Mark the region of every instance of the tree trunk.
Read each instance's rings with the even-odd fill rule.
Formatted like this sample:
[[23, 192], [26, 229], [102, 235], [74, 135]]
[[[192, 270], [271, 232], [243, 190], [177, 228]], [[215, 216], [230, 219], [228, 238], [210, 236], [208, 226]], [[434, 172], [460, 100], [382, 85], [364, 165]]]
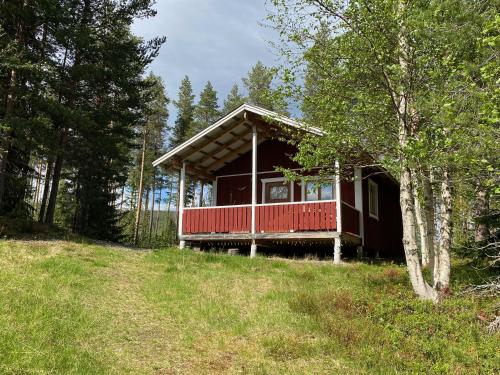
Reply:
[[[414, 135], [418, 126], [418, 120], [417, 111], [410, 92], [409, 93], [411, 72], [408, 63], [410, 52], [406, 32], [405, 25], [403, 24], [399, 33], [398, 41], [399, 51], [398, 59], [403, 75], [403, 87], [400, 92], [395, 93], [398, 105], [397, 112], [397, 118], [399, 126], [399, 145], [401, 150], [399, 155], [399, 162], [401, 167], [400, 186], [400, 203], [402, 215], [403, 229], [403, 243], [408, 271], [411, 283], [416, 294], [421, 298], [437, 301], [437, 292], [424, 280], [416, 239], [415, 209], [412, 185], [412, 177], [416, 177], [410, 168], [405, 152], [408, 144], [409, 138]], [[406, 4], [403, 0], [398, 3], [398, 14], [404, 14]]]
[[136, 213], [135, 220], [133, 241], [134, 245], [138, 245], [139, 235], [139, 230], [141, 214], [142, 205], [143, 185], [144, 173], [145, 159], [147, 132], [146, 128], [144, 126], [143, 134], [143, 138], [141, 158], [140, 176], [139, 181], [138, 200], [136, 209]]
[[63, 129], [61, 135], [59, 146], [59, 152], [56, 157], [56, 160], [54, 166], [54, 170], [53, 174], [52, 183], [47, 210], [46, 218], [45, 222], [49, 225], [53, 225], [56, 205], [60, 179], [64, 161], [64, 157], [62, 151], [65, 147], [67, 140], [67, 133], [66, 129]]
[[121, 199], [119, 208], [120, 214], [122, 211], [122, 209], [125, 198], [125, 185], [122, 186], [121, 195]]
[[43, 166], [43, 158], [40, 158], [40, 162], [38, 164], [38, 169], [34, 168], [37, 174], [36, 178], [36, 182], [34, 198], [33, 202], [34, 214], [35, 215], [38, 208], [39, 198], [42, 174]]
[[429, 262], [429, 252], [427, 247], [428, 243], [426, 236], [427, 236], [427, 231], [426, 224], [422, 216], [422, 210], [419, 198], [418, 190], [416, 186], [416, 179], [414, 179], [415, 182], [413, 196], [414, 194], [415, 216], [416, 220], [418, 229], [418, 233], [420, 238], [420, 243], [421, 263], [424, 268], [428, 266]]
[[44, 224], [45, 220], [45, 215], [46, 205], [49, 193], [50, 187], [50, 183], [52, 174], [53, 166], [53, 157], [49, 155], [47, 162], [46, 171], [44, 181], [44, 186], [42, 199], [40, 208], [39, 217], [39, 222]]
[[155, 226], [155, 238], [157, 238], [158, 234], [159, 223], [160, 219], [161, 210], [162, 192], [163, 184], [160, 184], [159, 195], [159, 199], [157, 207], [157, 214]]
[[422, 268], [419, 257], [418, 248], [416, 240], [415, 231], [416, 224], [415, 223], [414, 200], [412, 196], [411, 175], [411, 169], [402, 165], [401, 171], [400, 192], [400, 202], [402, 214], [403, 228], [403, 243], [408, 271], [411, 283], [416, 294], [423, 299], [437, 300], [437, 294], [425, 280], [423, 276]]
[[429, 257], [429, 267], [431, 271], [431, 283], [434, 284], [434, 280], [437, 276], [437, 271], [439, 268], [439, 262], [438, 253], [435, 249], [435, 203], [433, 187], [432, 186], [431, 175], [426, 169], [422, 174], [422, 188], [424, 200], [424, 218], [427, 233], [426, 236], [427, 246]]
[[441, 223], [440, 232], [439, 255], [439, 275], [437, 280], [435, 280], [435, 287], [437, 290], [441, 290], [449, 288], [450, 272], [451, 268], [450, 257], [452, 234], [453, 227], [452, 218], [452, 193], [451, 180], [449, 171], [446, 168], [443, 173], [441, 185], [441, 206], [440, 219]]
[[[11, 137], [12, 130], [8, 128], [1, 134], [0, 149], [0, 211], [2, 207], [3, 198], [5, 190], [6, 180], [6, 175], [8, 155], [8, 151], [10, 147]], [[17, 73], [15, 69], [12, 69], [10, 73], [9, 86], [6, 99], [5, 109], [5, 113], [4, 117], [7, 119], [12, 116], [14, 109], [14, 105], [16, 93], [17, 79]]]
[[480, 181], [477, 181], [476, 186], [476, 198], [474, 206], [475, 230], [475, 242], [482, 242], [487, 240], [489, 236], [489, 227], [485, 220], [485, 219], [489, 213], [489, 199], [487, 190]]

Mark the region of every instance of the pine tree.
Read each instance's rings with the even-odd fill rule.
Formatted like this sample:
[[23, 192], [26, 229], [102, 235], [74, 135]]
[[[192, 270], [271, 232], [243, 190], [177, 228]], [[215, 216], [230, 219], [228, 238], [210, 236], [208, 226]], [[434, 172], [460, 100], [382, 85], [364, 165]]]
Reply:
[[200, 95], [200, 99], [194, 110], [194, 118], [196, 123], [194, 133], [196, 133], [214, 123], [218, 119], [220, 115], [217, 94], [212, 85], [209, 80]]
[[178, 99], [173, 103], [177, 110], [177, 115], [170, 140], [170, 144], [171, 148], [176, 146], [187, 140], [193, 126], [194, 116], [194, 96], [191, 83], [188, 76], [185, 76], [181, 83], [179, 90]]
[[245, 102], [245, 100], [244, 96], [240, 94], [238, 85], [234, 84], [231, 89], [226, 99], [225, 99], [223, 108], [222, 112], [223, 114], [227, 114], [231, 112], [240, 106]]
[[258, 61], [249, 72], [246, 78], [242, 79], [244, 85], [248, 91], [248, 102], [251, 104], [275, 111], [285, 113], [287, 105], [282, 96], [279, 95], [277, 91], [272, 88], [272, 84], [275, 73], [274, 73], [273, 69], [266, 67], [262, 62]]

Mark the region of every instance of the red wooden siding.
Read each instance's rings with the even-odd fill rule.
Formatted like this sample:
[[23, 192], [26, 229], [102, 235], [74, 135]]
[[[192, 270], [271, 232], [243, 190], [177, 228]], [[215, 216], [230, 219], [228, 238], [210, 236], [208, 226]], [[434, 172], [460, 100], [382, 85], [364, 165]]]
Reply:
[[275, 204], [269, 205], [261, 205], [256, 207], [256, 233], [303, 231], [327, 231], [336, 229], [336, 202], [318, 202], [316, 203]]
[[207, 208], [185, 209], [183, 213], [183, 234], [208, 233], [241, 233], [250, 232], [251, 228], [251, 206], [239, 206], [235, 207], [219, 207]]
[[360, 235], [360, 222], [359, 215], [360, 215], [359, 211], [352, 207], [344, 203], [342, 205], [342, 213], [341, 211], [342, 219], [342, 231], [350, 233]]

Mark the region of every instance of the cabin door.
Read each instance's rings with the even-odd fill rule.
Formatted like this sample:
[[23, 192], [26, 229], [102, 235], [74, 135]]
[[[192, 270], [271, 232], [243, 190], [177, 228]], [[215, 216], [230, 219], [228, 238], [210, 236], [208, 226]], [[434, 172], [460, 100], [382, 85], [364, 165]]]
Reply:
[[285, 203], [291, 201], [291, 185], [289, 182], [281, 181], [275, 182], [267, 182], [264, 184], [265, 188], [265, 203]]

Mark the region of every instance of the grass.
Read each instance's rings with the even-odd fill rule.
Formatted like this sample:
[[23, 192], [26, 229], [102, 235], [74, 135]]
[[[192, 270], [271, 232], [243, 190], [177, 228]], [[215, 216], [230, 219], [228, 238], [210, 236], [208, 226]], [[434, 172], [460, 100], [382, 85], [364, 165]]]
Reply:
[[[307, 262], [260, 258], [251, 260], [244, 257], [168, 249], [152, 252], [138, 252], [127, 249], [61, 241], [0, 241], [0, 373], [13, 374], [65, 373], [72, 374], [219, 374], [223, 373], [274, 374], [389, 374], [413, 373], [440, 374], [494, 374], [500, 372], [499, 335], [487, 335], [482, 317], [491, 317], [496, 300], [453, 295], [437, 306], [416, 300], [411, 293], [404, 267], [393, 265], [372, 265], [353, 263], [340, 267], [324, 262]], [[454, 291], [488, 275], [459, 263], [455, 268]]]

